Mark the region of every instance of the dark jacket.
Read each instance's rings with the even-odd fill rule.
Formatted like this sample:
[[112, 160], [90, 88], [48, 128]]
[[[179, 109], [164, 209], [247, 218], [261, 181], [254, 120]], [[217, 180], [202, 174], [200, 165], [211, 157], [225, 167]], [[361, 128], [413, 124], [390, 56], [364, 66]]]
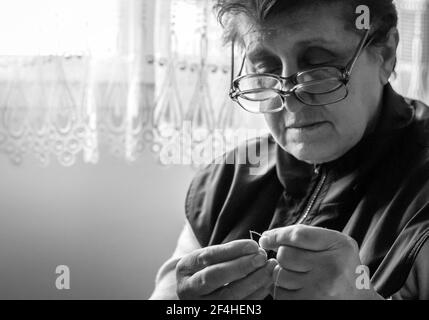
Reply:
[[[361, 261], [370, 268], [373, 284], [378, 293], [385, 297], [391, 296], [403, 286], [409, 274], [419, 250], [429, 236], [429, 108], [420, 102], [407, 100], [396, 94], [388, 84], [384, 92], [383, 105], [376, 129], [342, 157], [332, 162], [316, 167], [298, 160], [281, 149], [270, 135], [246, 142], [252, 144], [268, 143], [268, 153], [263, 154], [269, 164], [253, 170], [259, 170], [258, 175], [249, 174], [250, 164], [244, 164], [243, 158], [235, 164], [212, 164], [199, 171], [191, 183], [186, 200], [186, 215], [201, 246], [213, 245], [249, 237], [249, 230], [260, 232], [274, 228], [294, 224], [305, 217], [302, 223], [341, 231], [355, 239], [359, 245]], [[235, 156], [244, 156], [235, 149]]]

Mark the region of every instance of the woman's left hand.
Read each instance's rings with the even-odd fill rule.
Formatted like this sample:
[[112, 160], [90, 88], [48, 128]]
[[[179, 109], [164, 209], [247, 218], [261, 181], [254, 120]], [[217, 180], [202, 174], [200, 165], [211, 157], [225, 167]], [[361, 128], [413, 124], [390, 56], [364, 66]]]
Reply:
[[[259, 242], [264, 249], [277, 251], [277, 259], [278, 263], [273, 273], [274, 291], [273, 298], [286, 300], [303, 299], [382, 299], [369, 283], [369, 274], [362, 274], [361, 270], [368, 269], [361, 267], [358, 245], [354, 239], [342, 233], [327, 229], [302, 225], [293, 225], [264, 232]], [[368, 285], [363, 282], [361, 277], [367, 277]]]

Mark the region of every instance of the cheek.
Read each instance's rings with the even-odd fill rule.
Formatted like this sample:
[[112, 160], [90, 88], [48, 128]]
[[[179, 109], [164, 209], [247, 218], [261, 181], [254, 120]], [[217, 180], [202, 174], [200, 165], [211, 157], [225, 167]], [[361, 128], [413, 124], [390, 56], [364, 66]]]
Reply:
[[273, 114], [264, 114], [265, 122], [270, 130], [274, 135], [278, 135], [279, 134], [284, 130], [285, 122], [284, 110], [281, 110], [283, 111]]
[[345, 100], [328, 108], [333, 119], [335, 130], [339, 139], [346, 141], [353, 141], [358, 140], [363, 136], [368, 120], [368, 113], [367, 102], [363, 100], [365, 95], [362, 93], [362, 89], [357, 83], [350, 83], [349, 88], [349, 94]]
[[368, 66], [356, 71], [349, 85], [349, 93], [347, 99], [338, 105], [333, 105], [332, 115], [335, 119], [335, 126], [339, 134], [346, 136], [350, 139], [350, 136], [355, 135], [356, 138], [361, 138], [364, 134], [371, 122], [377, 110], [379, 93], [382, 89], [376, 78], [370, 75], [375, 71], [368, 70]]
[[340, 106], [335, 106], [335, 110], [332, 110], [332, 116], [336, 133], [339, 138], [343, 140], [352, 140], [359, 139], [363, 134], [365, 130], [366, 126], [366, 115], [364, 111], [360, 106], [359, 101], [353, 101], [351, 98], [347, 103]]

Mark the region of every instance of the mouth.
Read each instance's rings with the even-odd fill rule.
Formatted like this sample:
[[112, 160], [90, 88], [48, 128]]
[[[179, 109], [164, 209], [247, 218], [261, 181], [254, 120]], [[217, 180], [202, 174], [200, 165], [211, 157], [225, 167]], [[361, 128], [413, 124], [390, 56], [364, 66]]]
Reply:
[[322, 125], [328, 123], [325, 121], [319, 121], [321, 122], [303, 123], [293, 124], [286, 127], [286, 129], [313, 129], [318, 127]]

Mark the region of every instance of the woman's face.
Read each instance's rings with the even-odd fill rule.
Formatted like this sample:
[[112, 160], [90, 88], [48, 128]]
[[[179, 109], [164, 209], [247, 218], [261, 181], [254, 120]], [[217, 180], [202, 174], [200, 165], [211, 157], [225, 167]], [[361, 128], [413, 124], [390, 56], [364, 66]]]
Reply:
[[[380, 106], [383, 84], [380, 75], [381, 61], [367, 49], [362, 52], [354, 68], [349, 85], [349, 93], [346, 99], [335, 104], [317, 107], [306, 106], [293, 96], [286, 97], [286, 106], [282, 111], [272, 114], [265, 114], [265, 120], [274, 138], [281, 147], [298, 159], [310, 163], [322, 163], [331, 161], [340, 157], [358, 143], [367, 131], [371, 130]], [[323, 65], [336, 65], [345, 66], [351, 59], [359, 44], [361, 37], [352, 30], [347, 30], [341, 4], [328, 6], [309, 8], [291, 13], [282, 14], [270, 20], [262, 27], [254, 28], [249, 32], [249, 24], [242, 23], [245, 45], [248, 59], [247, 72], [263, 72], [274, 73], [285, 77], [303, 70]]]

